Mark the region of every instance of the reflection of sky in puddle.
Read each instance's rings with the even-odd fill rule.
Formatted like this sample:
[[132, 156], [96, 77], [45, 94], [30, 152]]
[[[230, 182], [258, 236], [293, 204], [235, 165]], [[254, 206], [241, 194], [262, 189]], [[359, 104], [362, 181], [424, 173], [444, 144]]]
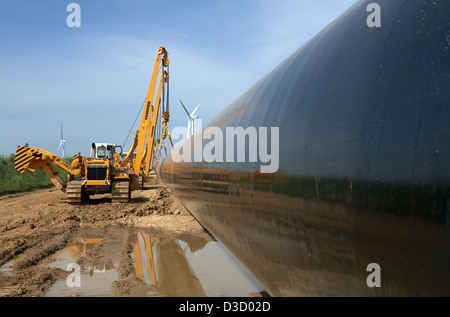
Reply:
[[10, 261], [5, 263], [1, 266], [0, 267], [0, 274], [4, 275], [5, 276], [11, 276], [12, 274], [12, 261]]
[[206, 244], [205, 247], [195, 252], [191, 252], [187, 243], [181, 240], [177, 240], [183, 250], [186, 257], [196, 276], [202, 285], [207, 296], [233, 296], [240, 297], [249, 296], [249, 294], [259, 292], [263, 290], [259, 285], [231, 255], [218, 242], [212, 241]]
[[54, 283], [54, 284], [48, 291], [45, 296], [48, 297], [67, 297], [71, 296], [106, 297], [112, 296], [111, 286], [112, 282], [118, 280], [117, 263], [114, 264], [112, 269], [103, 271], [98, 271], [90, 272], [89, 267], [81, 273], [81, 287], [68, 287], [66, 280], [60, 280]]

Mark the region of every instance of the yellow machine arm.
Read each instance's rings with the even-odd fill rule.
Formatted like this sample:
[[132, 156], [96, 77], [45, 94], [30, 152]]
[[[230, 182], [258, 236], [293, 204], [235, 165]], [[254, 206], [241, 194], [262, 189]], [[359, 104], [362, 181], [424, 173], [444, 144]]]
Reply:
[[[151, 161], [151, 153], [153, 152], [155, 132], [159, 110], [161, 103], [161, 94], [164, 84], [167, 84], [169, 80], [169, 74], [167, 68], [169, 64], [168, 53], [164, 47], [159, 47], [157, 54], [151, 79], [144, 107], [139, 130], [136, 133], [137, 137], [137, 141], [135, 145], [136, 149], [136, 159], [133, 168], [137, 176], [141, 173], [141, 167], [143, 167], [143, 174], [147, 177]], [[157, 82], [160, 65], [162, 63], [162, 69], [157, 92], [155, 99], [155, 90]]]
[[55, 165], [68, 172], [68, 178], [70, 179], [75, 175], [83, 173], [82, 166], [79, 162], [75, 157], [83, 159], [83, 157], [78, 155], [74, 156], [73, 162], [71, 166], [61, 160], [59, 156], [53, 154], [41, 149], [24, 146], [18, 146], [16, 151], [15, 160], [15, 168], [18, 172], [23, 173], [28, 169], [34, 172], [39, 168], [43, 169], [46, 174], [56, 187], [65, 192], [68, 183], [62, 179], [55, 167]]

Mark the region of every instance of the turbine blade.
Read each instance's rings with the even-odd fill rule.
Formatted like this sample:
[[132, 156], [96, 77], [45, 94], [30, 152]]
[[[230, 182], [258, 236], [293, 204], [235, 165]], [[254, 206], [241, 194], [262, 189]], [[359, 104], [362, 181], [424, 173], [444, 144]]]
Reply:
[[61, 139], [65, 139], [63, 137], [63, 133], [62, 122], [61, 124]]
[[181, 100], [179, 100], [187, 115], [189, 118], [189, 113], [184, 105]]
[[190, 116], [192, 117], [195, 113], [200, 105], [200, 103], [191, 114]]

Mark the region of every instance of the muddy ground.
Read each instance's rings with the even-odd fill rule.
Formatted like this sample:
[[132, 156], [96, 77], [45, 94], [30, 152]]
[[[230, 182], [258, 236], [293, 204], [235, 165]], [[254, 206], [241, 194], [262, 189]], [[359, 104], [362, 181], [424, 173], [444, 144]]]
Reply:
[[[73, 243], [74, 238], [103, 230], [104, 238], [87, 252], [85, 256], [76, 261], [82, 267], [88, 267], [111, 256], [111, 249], [120, 254], [120, 261], [117, 269], [120, 280], [111, 286], [113, 296], [132, 296], [151, 291], [151, 285], [146, 285], [135, 276], [133, 262], [130, 257], [137, 232], [142, 228], [151, 229], [153, 237], [163, 240], [171, 236], [177, 236], [188, 234], [207, 240], [212, 238], [174, 196], [154, 176], [145, 185], [144, 189], [132, 192], [132, 198], [129, 204], [112, 203], [108, 195], [94, 195], [90, 202], [79, 205], [70, 205], [65, 202], [65, 194], [54, 188], [39, 190], [29, 193], [0, 197], [0, 266], [9, 270], [8, 274], [0, 274], [0, 297], [35, 296], [45, 296], [50, 287], [57, 281], [66, 279], [71, 272], [63, 269], [42, 265], [52, 255]], [[111, 240], [115, 240], [115, 246], [109, 245]], [[107, 238], [114, 235], [114, 239]]]

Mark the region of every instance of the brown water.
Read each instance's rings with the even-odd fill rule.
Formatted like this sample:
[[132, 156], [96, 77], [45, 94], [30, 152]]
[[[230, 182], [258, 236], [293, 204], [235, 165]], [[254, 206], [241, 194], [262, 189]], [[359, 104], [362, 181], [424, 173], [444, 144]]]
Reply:
[[[49, 290], [46, 295], [48, 297], [73, 296], [112, 296], [111, 287], [111, 283], [118, 279], [117, 267], [119, 259], [115, 259], [102, 263], [98, 266], [87, 267], [81, 273], [81, 287], [68, 287], [66, 280], [57, 281]], [[96, 244], [104, 239], [100, 235], [96, 236], [92, 236], [78, 238], [74, 243], [54, 254], [51, 258], [52, 261], [49, 266], [59, 268], [65, 271], [70, 263], [74, 263], [80, 258], [86, 256], [86, 252]]]
[[[153, 290], [138, 296], [214, 296], [239, 297], [252, 296], [264, 290], [228, 252], [219, 242], [187, 235], [180, 238], [162, 239], [155, 239], [150, 233], [142, 231], [137, 234], [130, 257], [134, 262], [134, 275]], [[49, 297], [74, 296], [113, 296], [111, 286], [116, 281], [120, 281], [117, 270], [121, 260], [119, 252], [111, 252], [106, 260], [84, 269], [81, 273], [81, 287], [68, 287], [66, 280], [57, 281], [49, 290], [45, 296]], [[66, 270], [68, 265], [85, 256], [87, 252], [103, 239], [103, 234], [92, 235], [88, 237], [80, 237], [72, 244], [51, 257], [49, 266]]]

